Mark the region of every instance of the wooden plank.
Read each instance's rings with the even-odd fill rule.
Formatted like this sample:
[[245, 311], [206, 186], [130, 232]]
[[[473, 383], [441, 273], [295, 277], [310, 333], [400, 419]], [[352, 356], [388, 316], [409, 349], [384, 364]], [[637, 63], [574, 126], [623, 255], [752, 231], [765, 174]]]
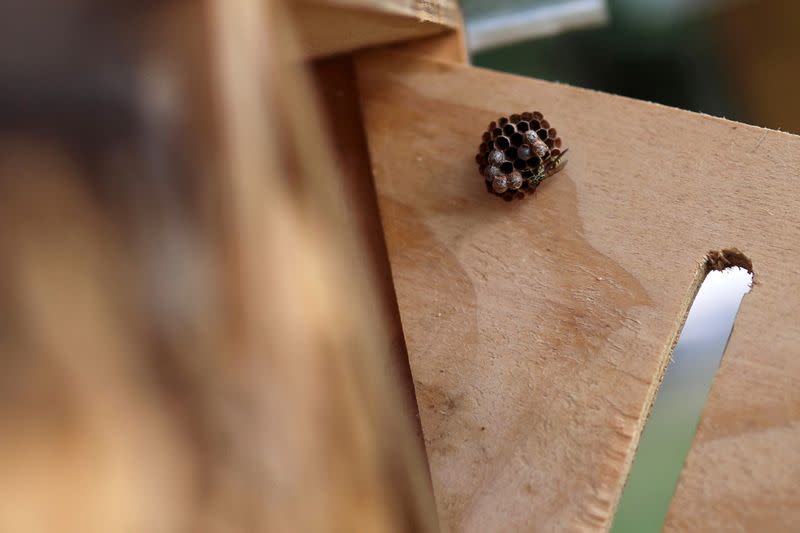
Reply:
[[303, 4], [319, 6], [326, 6], [338, 9], [353, 9], [406, 17], [412, 17], [423, 22], [430, 22], [455, 28], [459, 24], [460, 16], [460, 11], [457, 0], [286, 0], [291, 4]]
[[[232, 262], [239, 270], [236, 285], [246, 297], [243, 316], [235, 316], [246, 338], [245, 347], [252, 353], [267, 356], [270, 385], [259, 379], [252, 384], [278, 402], [267, 406], [280, 422], [264, 419], [271, 428], [258, 456], [275, 458], [268, 491], [252, 491], [279, 520], [265, 520], [265, 528], [277, 531], [310, 531], [336, 529], [347, 531], [435, 531], [436, 519], [424, 462], [398, 392], [391, 353], [375, 297], [374, 276], [342, 193], [340, 176], [332, 155], [334, 140], [325, 136], [324, 117], [302, 65], [298, 65], [290, 45], [294, 37], [284, 16], [283, 2], [276, 0], [269, 11], [258, 13], [263, 0], [250, 0], [232, 10], [225, 0], [214, 0], [213, 25], [216, 31], [217, 70], [212, 78], [219, 85], [227, 167], [221, 187], [232, 226], [241, 232]], [[257, 14], [272, 21], [270, 27], [260, 27]], [[248, 434], [251, 444], [259, 443], [258, 435]]]
[[376, 291], [380, 306], [375, 312], [381, 317], [380, 322], [385, 324], [390, 341], [391, 359], [397, 364], [394, 374], [399, 380], [398, 387], [404, 394], [407, 412], [411, 414], [420, 444], [424, 448], [416, 398], [407, 355], [385, 242], [378, 210], [363, 126], [352, 57], [346, 55], [316, 61], [312, 66], [312, 74], [319, 92], [321, 108], [326, 118], [326, 137], [337, 140], [334, 144], [336, 165], [341, 170], [342, 194], [348, 211], [353, 213], [359, 240], [364, 243], [370, 268], [367, 271], [376, 273]]
[[[278, 533], [304, 531], [436, 531], [435, 511], [422, 462], [389, 373], [389, 348], [375, 314], [370, 272], [341, 209], [340, 180], [308, 85], [287, 56], [288, 29], [275, 2], [211, 0], [146, 3], [57, 2], [7, 3], [0, 7], [0, 20], [14, 20], [15, 31], [2, 34], [0, 162], [0, 531], [82, 533], [117, 531], [241, 531]], [[58, 39], [37, 39], [43, 28]]]
[[458, 12], [455, 29], [430, 37], [420, 38], [391, 46], [391, 50], [395, 52], [424, 56], [430, 59], [445, 61], [465, 63], [469, 63], [469, 53], [467, 46], [463, 17]]
[[356, 0], [296, 0], [290, 4], [307, 58], [332, 55], [366, 47], [435, 35], [458, 28], [460, 24], [460, 14], [456, 0], [382, 0], [378, 1]]
[[431, 37], [421, 38], [391, 46], [391, 49], [401, 53], [417, 55], [436, 60], [465, 63], [469, 63], [469, 56], [466, 43], [463, 26], [461, 26], [457, 29], [445, 32]]
[[[798, 252], [797, 191], [780, 202], [773, 196], [768, 204], [762, 200], [754, 205], [753, 209], [773, 211], [776, 229], [764, 235], [763, 247], [775, 250], [769, 255], [755, 256], [758, 283], [744, 300], [720, 368], [717, 374], [666, 520], [665, 532], [743, 531], [797, 531], [800, 527], [800, 355], [798, 327], [798, 266], [793, 261]], [[767, 176], [783, 172], [786, 182], [797, 176], [797, 168], [792, 160], [797, 156], [797, 146], [791, 146], [795, 153], [790, 156], [775, 151], [773, 158], [781, 163]], [[782, 145], [770, 143], [767, 150], [779, 150]], [[747, 225], [752, 219], [747, 217], [740, 222]]]
[[[741, 109], [746, 110], [748, 122], [796, 133], [800, 132], [800, 103], [796, 89], [800, 84], [800, 71], [796, 67], [795, 55], [791, 52], [800, 48], [800, 35], [797, 31], [796, 21], [800, 19], [800, 3], [787, 0], [762, 0], [758, 2], [742, 2], [734, 4], [711, 19], [718, 42], [716, 46], [724, 63], [723, 67], [730, 77], [731, 93]], [[753, 24], [753, 20], [760, 20], [760, 24]]]
[[[543, 530], [603, 531], [609, 527], [644, 420], [693, 295], [704, 274], [707, 251], [737, 245], [754, 261], [759, 283], [745, 300], [714, 395], [724, 399], [726, 412], [742, 415], [713, 421], [721, 440], [704, 443], [719, 459], [702, 484], [682, 483], [688, 499], [716, 506], [695, 505], [680, 526], [731, 525], [745, 513], [781, 524], [800, 519], [800, 484], [796, 484], [800, 447], [786, 445], [800, 438], [800, 337], [795, 318], [800, 310], [800, 271], [793, 261], [800, 251], [800, 223], [796, 178], [800, 164], [800, 138], [629, 99], [457, 65], [383, 52], [364, 53], [357, 63], [365, 123], [383, 223], [420, 410], [440, 519], [445, 530], [472, 531]], [[538, 189], [536, 196], [509, 204], [487, 194], [473, 159], [486, 124], [500, 116], [532, 109], [542, 110], [570, 148], [569, 166]], [[753, 487], [759, 489], [758, 511], [743, 504]], [[730, 464], [739, 468], [735, 477], [725, 476]]]

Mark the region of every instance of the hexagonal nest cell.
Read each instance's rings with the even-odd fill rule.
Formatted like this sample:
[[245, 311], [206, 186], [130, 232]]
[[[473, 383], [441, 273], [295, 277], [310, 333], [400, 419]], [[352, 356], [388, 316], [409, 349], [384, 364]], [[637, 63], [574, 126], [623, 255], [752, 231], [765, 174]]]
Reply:
[[486, 132], [484, 132], [476, 159], [488, 192], [509, 201], [515, 198], [521, 199], [528, 193], [532, 193], [542, 181], [562, 168], [566, 161], [562, 159], [567, 150], [562, 145], [562, 140], [540, 112], [526, 112], [501, 118], [490, 123]]

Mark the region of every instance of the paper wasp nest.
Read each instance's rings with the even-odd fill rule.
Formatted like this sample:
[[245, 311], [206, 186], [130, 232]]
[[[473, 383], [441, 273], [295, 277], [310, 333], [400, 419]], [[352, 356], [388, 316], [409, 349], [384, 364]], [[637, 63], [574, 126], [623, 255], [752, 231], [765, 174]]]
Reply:
[[515, 198], [523, 198], [525, 194], [533, 192], [543, 180], [561, 169], [566, 161], [561, 158], [566, 151], [557, 132], [539, 112], [527, 112], [501, 118], [489, 124], [487, 131], [483, 133], [482, 141], [476, 159], [481, 174], [485, 180], [487, 191], [509, 201]]

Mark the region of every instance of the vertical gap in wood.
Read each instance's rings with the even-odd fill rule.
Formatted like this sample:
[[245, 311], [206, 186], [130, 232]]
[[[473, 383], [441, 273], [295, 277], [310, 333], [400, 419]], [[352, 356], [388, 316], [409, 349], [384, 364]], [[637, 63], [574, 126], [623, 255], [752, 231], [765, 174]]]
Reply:
[[371, 266], [370, 270], [375, 273], [381, 309], [376, 310], [376, 320], [383, 320], [390, 339], [396, 375], [415, 429], [424, 452], [424, 443], [416, 398], [400, 316], [379, 212], [361, 113], [354, 66], [350, 55], [314, 61], [312, 72], [320, 94], [322, 107], [326, 113], [327, 124], [322, 126], [328, 128], [337, 161], [342, 171], [347, 207], [353, 210], [361, 238], [367, 249]]
[[752, 274], [737, 266], [729, 266], [721, 271], [713, 270], [706, 275], [694, 299], [647, 421], [614, 519], [612, 533], [661, 531], [670, 503], [696, 431], [715, 374], [722, 359], [742, 299], [752, 284]]

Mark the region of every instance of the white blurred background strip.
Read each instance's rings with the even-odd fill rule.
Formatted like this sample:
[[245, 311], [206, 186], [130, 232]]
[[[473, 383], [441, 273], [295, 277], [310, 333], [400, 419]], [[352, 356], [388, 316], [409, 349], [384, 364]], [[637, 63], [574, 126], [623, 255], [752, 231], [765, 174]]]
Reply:
[[536, 2], [529, 5], [517, 5], [513, 8], [492, 13], [478, 14], [471, 18], [467, 10], [466, 29], [469, 52], [473, 53], [525, 40], [557, 34], [565, 31], [605, 24], [608, 16], [605, 0], [567, 0], [555, 3]]

